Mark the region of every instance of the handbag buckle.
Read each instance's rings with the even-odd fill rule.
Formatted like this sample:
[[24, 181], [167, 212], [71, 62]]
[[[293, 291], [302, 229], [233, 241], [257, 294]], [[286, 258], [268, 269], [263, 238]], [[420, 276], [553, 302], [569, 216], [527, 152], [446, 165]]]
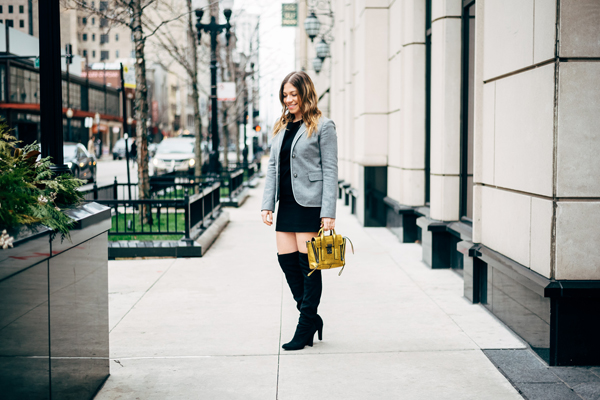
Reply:
[[328, 244], [326, 247], [327, 250], [327, 254], [332, 254], [333, 250], [333, 246], [332, 244]]

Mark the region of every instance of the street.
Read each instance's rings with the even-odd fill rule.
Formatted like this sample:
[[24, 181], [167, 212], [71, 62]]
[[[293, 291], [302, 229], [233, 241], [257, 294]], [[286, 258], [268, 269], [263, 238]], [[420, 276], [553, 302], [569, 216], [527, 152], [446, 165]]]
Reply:
[[[97, 163], [96, 178], [96, 183], [98, 187], [113, 184], [115, 177], [119, 183], [127, 183], [127, 164], [125, 159], [121, 160], [112, 160], [112, 158], [104, 157]], [[130, 168], [130, 175], [131, 183], [137, 183], [138, 177], [137, 163], [135, 163], [130, 160], [129, 164]], [[228, 159], [231, 164], [236, 162], [236, 152], [228, 152]], [[82, 190], [91, 190], [94, 185], [90, 183], [82, 186]], [[150, 174], [152, 174], [152, 170], [150, 167]]]

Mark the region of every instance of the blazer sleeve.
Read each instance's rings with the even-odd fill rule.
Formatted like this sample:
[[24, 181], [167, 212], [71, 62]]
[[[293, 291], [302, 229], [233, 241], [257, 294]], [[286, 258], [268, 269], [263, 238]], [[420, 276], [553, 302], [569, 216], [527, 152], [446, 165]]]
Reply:
[[336, 218], [336, 209], [338, 186], [338, 150], [337, 135], [335, 125], [333, 121], [329, 120], [324, 123], [320, 137], [320, 144], [321, 160], [323, 175], [323, 188], [321, 213], [320, 218]]
[[264, 189], [262, 202], [261, 211], [265, 210], [274, 211], [275, 207], [276, 185], [276, 176], [275, 151], [274, 146], [275, 140], [273, 140], [272, 143], [270, 155], [265, 182], [265, 187]]

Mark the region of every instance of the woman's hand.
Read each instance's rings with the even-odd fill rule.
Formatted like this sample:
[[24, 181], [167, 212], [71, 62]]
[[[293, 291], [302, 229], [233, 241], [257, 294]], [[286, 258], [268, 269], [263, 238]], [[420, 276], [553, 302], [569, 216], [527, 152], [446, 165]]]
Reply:
[[324, 230], [331, 230], [335, 229], [335, 219], [333, 218], [328, 218], [324, 217], [326, 218], [322, 218], [321, 222], [321, 226], [323, 229]]
[[262, 218], [263, 222], [264, 223], [269, 226], [271, 226], [273, 222], [272, 211], [268, 210], [263, 210], [261, 213]]

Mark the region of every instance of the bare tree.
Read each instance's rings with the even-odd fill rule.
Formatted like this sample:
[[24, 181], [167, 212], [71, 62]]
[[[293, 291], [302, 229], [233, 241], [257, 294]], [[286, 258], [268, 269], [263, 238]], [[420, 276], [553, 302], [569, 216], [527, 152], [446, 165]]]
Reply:
[[[113, 0], [109, 2], [99, 2], [99, 8], [94, 7], [94, 2], [83, 0], [62, 0], [64, 8], [75, 8], [105, 19], [111, 24], [116, 24], [130, 28], [134, 43], [136, 84], [135, 97], [137, 146], [138, 150], [137, 160], [138, 164], [138, 187], [140, 199], [150, 199], [150, 190], [148, 168], [149, 157], [148, 150], [148, 87], [146, 75], [146, 58], [145, 49], [147, 40], [154, 35], [165, 25], [182, 17], [187, 13], [163, 20], [151, 29], [145, 30], [148, 25], [145, 17], [150, 7], [156, 7], [159, 0]], [[149, 218], [148, 208], [144, 208], [143, 213], [145, 219]]]
[[[166, 51], [172, 59], [184, 69], [191, 84], [194, 113], [195, 157], [194, 171], [196, 176], [201, 175], [201, 170], [204, 159], [201, 146], [202, 140], [202, 121], [199, 102], [200, 98], [200, 91], [207, 93], [199, 81], [199, 59], [197, 33], [195, 29], [192, 5], [192, 0], [185, 0], [187, 17], [178, 21], [184, 25], [179, 27], [180, 29], [168, 29], [157, 31], [153, 42], [162, 50]], [[180, 15], [180, 11], [178, 7], [179, 1], [176, 1], [177, 5], [167, 1], [163, 0], [159, 15], [164, 15], [166, 14], [175, 16]], [[159, 22], [148, 22], [147, 26], [152, 28], [158, 26]], [[185, 37], [183, 41], [181, 36], [177, 34], [183, 31], [185, 32]], [[206, 65], [208, 63], [204, 62], [202, 64]]]

